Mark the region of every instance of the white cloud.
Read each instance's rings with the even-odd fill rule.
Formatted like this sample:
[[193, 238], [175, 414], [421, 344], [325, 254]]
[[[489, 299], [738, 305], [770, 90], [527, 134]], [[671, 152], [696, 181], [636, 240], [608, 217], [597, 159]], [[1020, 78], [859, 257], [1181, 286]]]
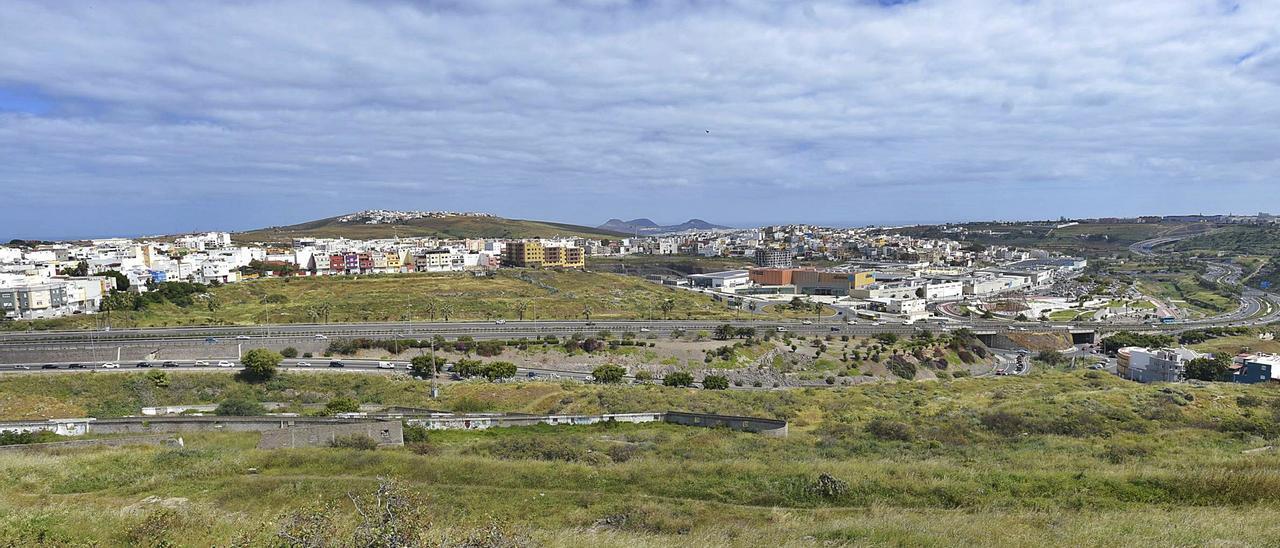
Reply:
[[[684, 2], [464, 2], [435, 8], [393, 3], [115, 3], [104, 5], [7, 2], [0, 23], [0, 89], [25, 90], [54, 105], [50, 111], [28, 115], [0, 103], [0, 183], [18, 202], [40, 207], [52, 188], [145, 209], [147, 200], [179, 193], [196, 201], [246, 195], [269, 205], [270, 223], [367, 206], [441, 206], [591, 222], [629, 214], [678, 217], [847, 221], [974, 216], [1056, 215], [1062, 189], [1100, 193], [1098, 203], [1075, 205], [1081, 214], [1177, 210], [1200, 205], [1207, 186], [1239, 210], [1279, 206], [1277, 197], [1250, 195], [1258, 185], [1276, 181], [1280, 115], [1280, 5], [1272, 2], [1136, 1], [1085, 3], [955, 0], [881, 7], [875, 3], [730, 2], [692, 6]], [[941, 195], [950, 210], [921, 212], [908, 198], [923, 191]], [[1008, 187], [1030, 201], [990, 200], [989, 194]], [[116, 192], [121, 184], [134, 189], [127, 204]], [[253, 226], [265, 219], [245, 217], [233, 220]]]

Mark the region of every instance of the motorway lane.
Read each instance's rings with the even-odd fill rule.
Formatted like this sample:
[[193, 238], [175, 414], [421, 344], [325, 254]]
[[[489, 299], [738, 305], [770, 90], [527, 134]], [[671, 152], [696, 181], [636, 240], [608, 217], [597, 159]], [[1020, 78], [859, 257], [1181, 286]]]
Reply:
[[[165, 371], [213, 371], [232, 372], [244, 369], [238, 359], [211, 357], [204, 359], [209, 366], [195, 366], [196, 359], [172, 360], [148, 360], [150, 367], [137, 367], [138, 360], [118, 361], [119, 368], [105, 369], [101, 366], [106, 362], [37, 362], [0, 365], [0, 373], [71, 373], [96, 371], [107, 372], [147, 371], [154, 369]], [[343, 363], [343, 367], [330, 367], [331, 358], [314, 358], [284, 359], [279, 369], [294, 371], [353, 372], [400, 374], [408, 374], [408, 361], [392, 361], [393, 368], [379, 368], [380, 360], [346, 358], [335, 360]], [[578, 370], [544, 368], [518, 367], [516, 379], [537, 378], [591, 380], [591, 373]], [[218, 366], [219, 361], [232, 362], [232, 367]], [[177, 366], [165, 367], [161, 364], [171, 361]], [[450, 375], [446, 371], [439, 380], [445, 380]], [[71, 368], [71, 364], [79, 364], [84, 368]], [[44, 365], [55, 365], [55, 369], [46, 369]], [[301, 363], [310, 363], [302, 367]]]

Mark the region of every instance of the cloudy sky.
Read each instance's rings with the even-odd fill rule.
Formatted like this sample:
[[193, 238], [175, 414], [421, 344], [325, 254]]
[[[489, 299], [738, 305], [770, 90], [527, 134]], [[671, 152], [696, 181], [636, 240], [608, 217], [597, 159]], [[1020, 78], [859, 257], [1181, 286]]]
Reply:
[[288, 224], [366, 208], [478, 210], [514, 217], [598, 224], [613, 216], [676, 222], [692, 217], [739, 225], [785, 221], [842, 224], [1161, 213], [1280, 211], [1280, 3], [1272, 0], [1042, 1], [955, 0], [811, 2], [615, 1], [268, 2], [0, 2], [0, 238], [124, 235]]

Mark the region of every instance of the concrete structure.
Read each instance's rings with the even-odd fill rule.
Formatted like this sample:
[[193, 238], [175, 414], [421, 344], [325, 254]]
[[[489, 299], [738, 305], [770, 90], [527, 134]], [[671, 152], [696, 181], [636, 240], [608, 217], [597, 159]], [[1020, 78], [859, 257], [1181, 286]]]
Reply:
[[17, 319], [28, 319], [51, 318], [61, 316], [65, 312], [61, 309], [67, 304], [67, 287], [65, 282], [53, 282], [7, 287], [0, 289], [0, 311], [5, 317]]
[[1265, 383], [1274, 380], [1280, 380], [1280, 356], [1269, 354], [1245, 354], [1235, 358], [1230, 368], [1232, 382], [1247, 384]]
[[744, 270], [733, 270], [711, 273], [689, 275], [689, 277], [692, 287], [721, 289], [726, 290], [732, 290], [743, 287], [749, 286], [751, 282], [748, 271]]
[[1187, 348], [1164, 348], [1155, 350], [1138, 347], [1124, 347], [1117, 352], [1117, 374], [1121, 377], [1143, 383], [1156, 382], [1178, 382], [1185, 378], [1185, 363], [1202, 355]]
[[52, 449], [76, 449], [92, 447], [119, 447], [143, 445], [150, 445], [166, 447], [181, 447], [185, 445], [183, 439], [166, 434], [151, 435], [64, 441], [0, 446], [0, 451], [10, 452], [21, 451], [38, 451]]
[[766, 268], [789, 268], [792, 264], [792, 255], [790, 251], [780, 249], [768, 248], [757, 248], [754, 252], [754, 260], [757, 265]]
[[572, 268], [585, 268], [585, 254], [582, 248], [567, 246], [548, 246], [537, 240], [528, 240], [507, 243], [503, 251], [503, 263], [508, 266], [531, 268], [553, 267]]
[[854, 291], [871, 285], [873, 281], [871, 272], [853, 272], [814, 270], [794, 270], [791, 274], [791, 280], [798, 293], [809, 295], [848, 296]]
[[273, 449], [311, 447], [328, 447], [339, 437], [348, 436], [366, 436], [376, 441], [379, 446], [403, 446], [403, 423], [398, 421], [363, 422], [291, 428], [264, 431], [257, 447], [261, 449]]
[[338, 417], [269, 416], [239, 417], [197, 416], [163, 416], [69, 419], [0, 422], [0, 429], [22, 432], [49, 431], [68, 436], [89, 434], [156, 433], [172, 433], [201, 431], [264, 432], [259, 447], [271, 448], [327, 445], [334, 436], [363, 433], [386, 445], [403, 444], [402, 423], [438, 430], [460, 429], [477, 430], [490, 428], [539, 425], [586, 425], [607, 422], [645, 423], [650, 422], [667, 422], [692, 426], [719, 427], [786, 437], [787, 421], [773, 419], [679, 412], [675, 411], [590, 415], [455, 414], [421, 410], [397, 409], [393, 412], [344, 414]]

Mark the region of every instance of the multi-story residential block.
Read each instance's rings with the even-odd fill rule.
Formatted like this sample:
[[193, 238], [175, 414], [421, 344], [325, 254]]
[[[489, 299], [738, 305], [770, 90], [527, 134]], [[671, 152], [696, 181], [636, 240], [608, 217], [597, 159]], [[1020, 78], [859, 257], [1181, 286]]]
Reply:
[[58, 281], [0, 288], [0, 309], [6, 317], [14, 319], [36, 319], [57, 317], [66, 313], [62, 309], [66, 303], [66, 283]]
[[754, 259], [757, 266], [768, 268], [789, 268], [792, 264], [792, 255], [789, 251], [785, 250], [770, 248], [757, 248], [754, 253]]
[[544, 245], [541, 241], [529, 240], [530, 241], [508, 242], [504, 250], [503, 261], [507, 266], [532, 268], [552, 267], [561, 268], [583, 268], [585, 264], [585, 253], [583, 248], [565, 245], [553, 246]]

